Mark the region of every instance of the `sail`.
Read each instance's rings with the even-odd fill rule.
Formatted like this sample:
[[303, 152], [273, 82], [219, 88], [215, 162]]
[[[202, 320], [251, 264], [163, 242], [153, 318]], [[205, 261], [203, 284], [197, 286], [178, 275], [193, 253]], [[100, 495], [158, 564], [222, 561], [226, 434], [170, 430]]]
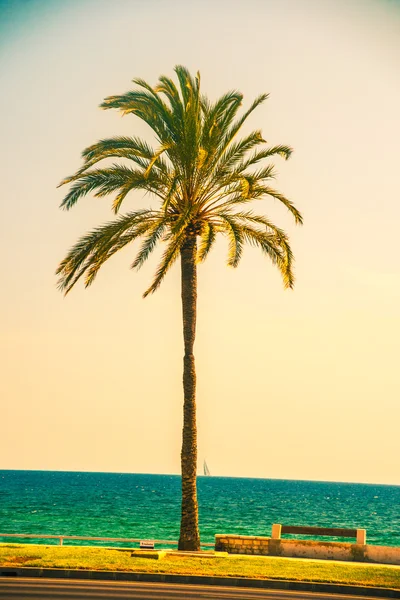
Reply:
[[204, 475], [206, 476], [210, 476], [210, 472], [206, 462], [204, 459], [203, 471], [204, 469]]

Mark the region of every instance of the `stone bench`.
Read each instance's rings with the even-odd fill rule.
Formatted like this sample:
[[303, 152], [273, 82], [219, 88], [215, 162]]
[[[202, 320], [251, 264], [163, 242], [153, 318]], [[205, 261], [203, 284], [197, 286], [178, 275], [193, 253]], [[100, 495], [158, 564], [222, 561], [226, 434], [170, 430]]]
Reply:
[[273, 524], [271, 539], [281, 539], [282, 534], [308, 535], [319, 536], [329, 536], [349, 538], [356, 538], [356, 544], [362, 545], [366, 545], [366, 529], [327, 528], [325, 527], [299, 526], [292, 526], [277, 524]]

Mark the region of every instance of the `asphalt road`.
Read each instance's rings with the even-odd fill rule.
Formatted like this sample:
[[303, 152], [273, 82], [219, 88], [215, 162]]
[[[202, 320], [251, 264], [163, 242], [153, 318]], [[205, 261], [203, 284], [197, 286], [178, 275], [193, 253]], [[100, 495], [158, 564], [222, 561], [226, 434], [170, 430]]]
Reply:
[[[86, 599], [105, 599], [178, 600], [195, 600], [199, 599], [220, 600], [236, 599], [241, 600], [301, 600], [305, 599], [314, 600], [360, 600], [360, 596], [355, 596], [301, 592], [208, 586], [149, 583], [69, 580], [36, 578], [0, 578], [0, 599], [8, 600], [47, 599]], [[373, 600], [364, 595], [363, 600]]]

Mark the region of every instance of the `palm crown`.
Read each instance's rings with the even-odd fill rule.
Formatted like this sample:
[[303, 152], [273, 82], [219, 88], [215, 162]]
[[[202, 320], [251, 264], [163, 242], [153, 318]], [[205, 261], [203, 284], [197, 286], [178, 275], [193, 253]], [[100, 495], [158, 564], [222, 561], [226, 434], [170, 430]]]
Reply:
[[[61, 205], [68, 210], [82, 197], [92, 192], [99, 198], [114, 193], [113, 210], [118, 214], [125, 197], [133, 190], [142, 190], [156, 196], [161, 201], [157, 210], [142, 209], [129, 212], [83, 236], [69, 252], [58, 268], [59, 287], [67, 293], [83, 275], [86, 286], [91, 284], [102, 264], [118, 251], [137, 238], [143, 239], [132, 267], [139, 269], [159, 242], [165, 242], [165, 248], [153, 281], [143, 296], [156, 291], [169, 269], [179, 256], [184, 243], [189, 237], [199, 238], [196, 254], [196, 262], [204, 261], [212, 247], [219, 232], [226, 235], [229, 241], [228, 265], [235, 267], [239, 264], [244, 242], [259, 247], [281, 271], [285, 287], [293, 287], [292, 253], [286, 234], [265, 216], [256, 214], [247, 207], [248, 202], [270, 196], [285, 205], [297, 223], [302, 223], [302, 216], [289, 200], [269, 185], [274, 173], [273, 164], [259, 165], [277, 154], [288, 158], [293, 150], [285, 145], [268, 147], [259, 130], [237, 139], [237, 134], [247, 118], [268, 96], [264, 94], [256, 98], [248, 110], [237, 119], [237, 113], [242, 103], [242, 94], [232, 90], [212, 104], [200, 91], [200, 74], [193, 78], [185, 67], [177, 66], [175, 70], [179, 83], [178, 87], [169, 77], [161, 76], [156, 88], [139, 79], [132, 80], [138, 88], [122, 95], [107, 97], [100, 106], [105, 109], [116, 108], [124, 114], [133, 113], [148, 124], [156, 135], [157, 147], [153, 148], [145, 141], [135, 137], [118, 137], [102, 140], [82, 151], [84, 164], [76, 174], [63, 180], [60, 185], [72, 184]], [[119, 163], [99, 168], [97, 163], [110, 158], [125, 159]]]

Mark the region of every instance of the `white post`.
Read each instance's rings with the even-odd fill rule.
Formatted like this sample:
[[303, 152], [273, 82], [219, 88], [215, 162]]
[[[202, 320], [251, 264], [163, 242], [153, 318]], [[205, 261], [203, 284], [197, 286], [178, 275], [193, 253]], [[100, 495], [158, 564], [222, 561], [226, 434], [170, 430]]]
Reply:
[[272, 533], [271, 535], [272, 539], [280, 539], [281, 537], [281, 531], [282, 525], [280, 524], [273, 524], [272, 527]]
[[366, 543], [366, 530], [364, 529], [357, 529], [356, 542], [358, 544], [365, 545]]

